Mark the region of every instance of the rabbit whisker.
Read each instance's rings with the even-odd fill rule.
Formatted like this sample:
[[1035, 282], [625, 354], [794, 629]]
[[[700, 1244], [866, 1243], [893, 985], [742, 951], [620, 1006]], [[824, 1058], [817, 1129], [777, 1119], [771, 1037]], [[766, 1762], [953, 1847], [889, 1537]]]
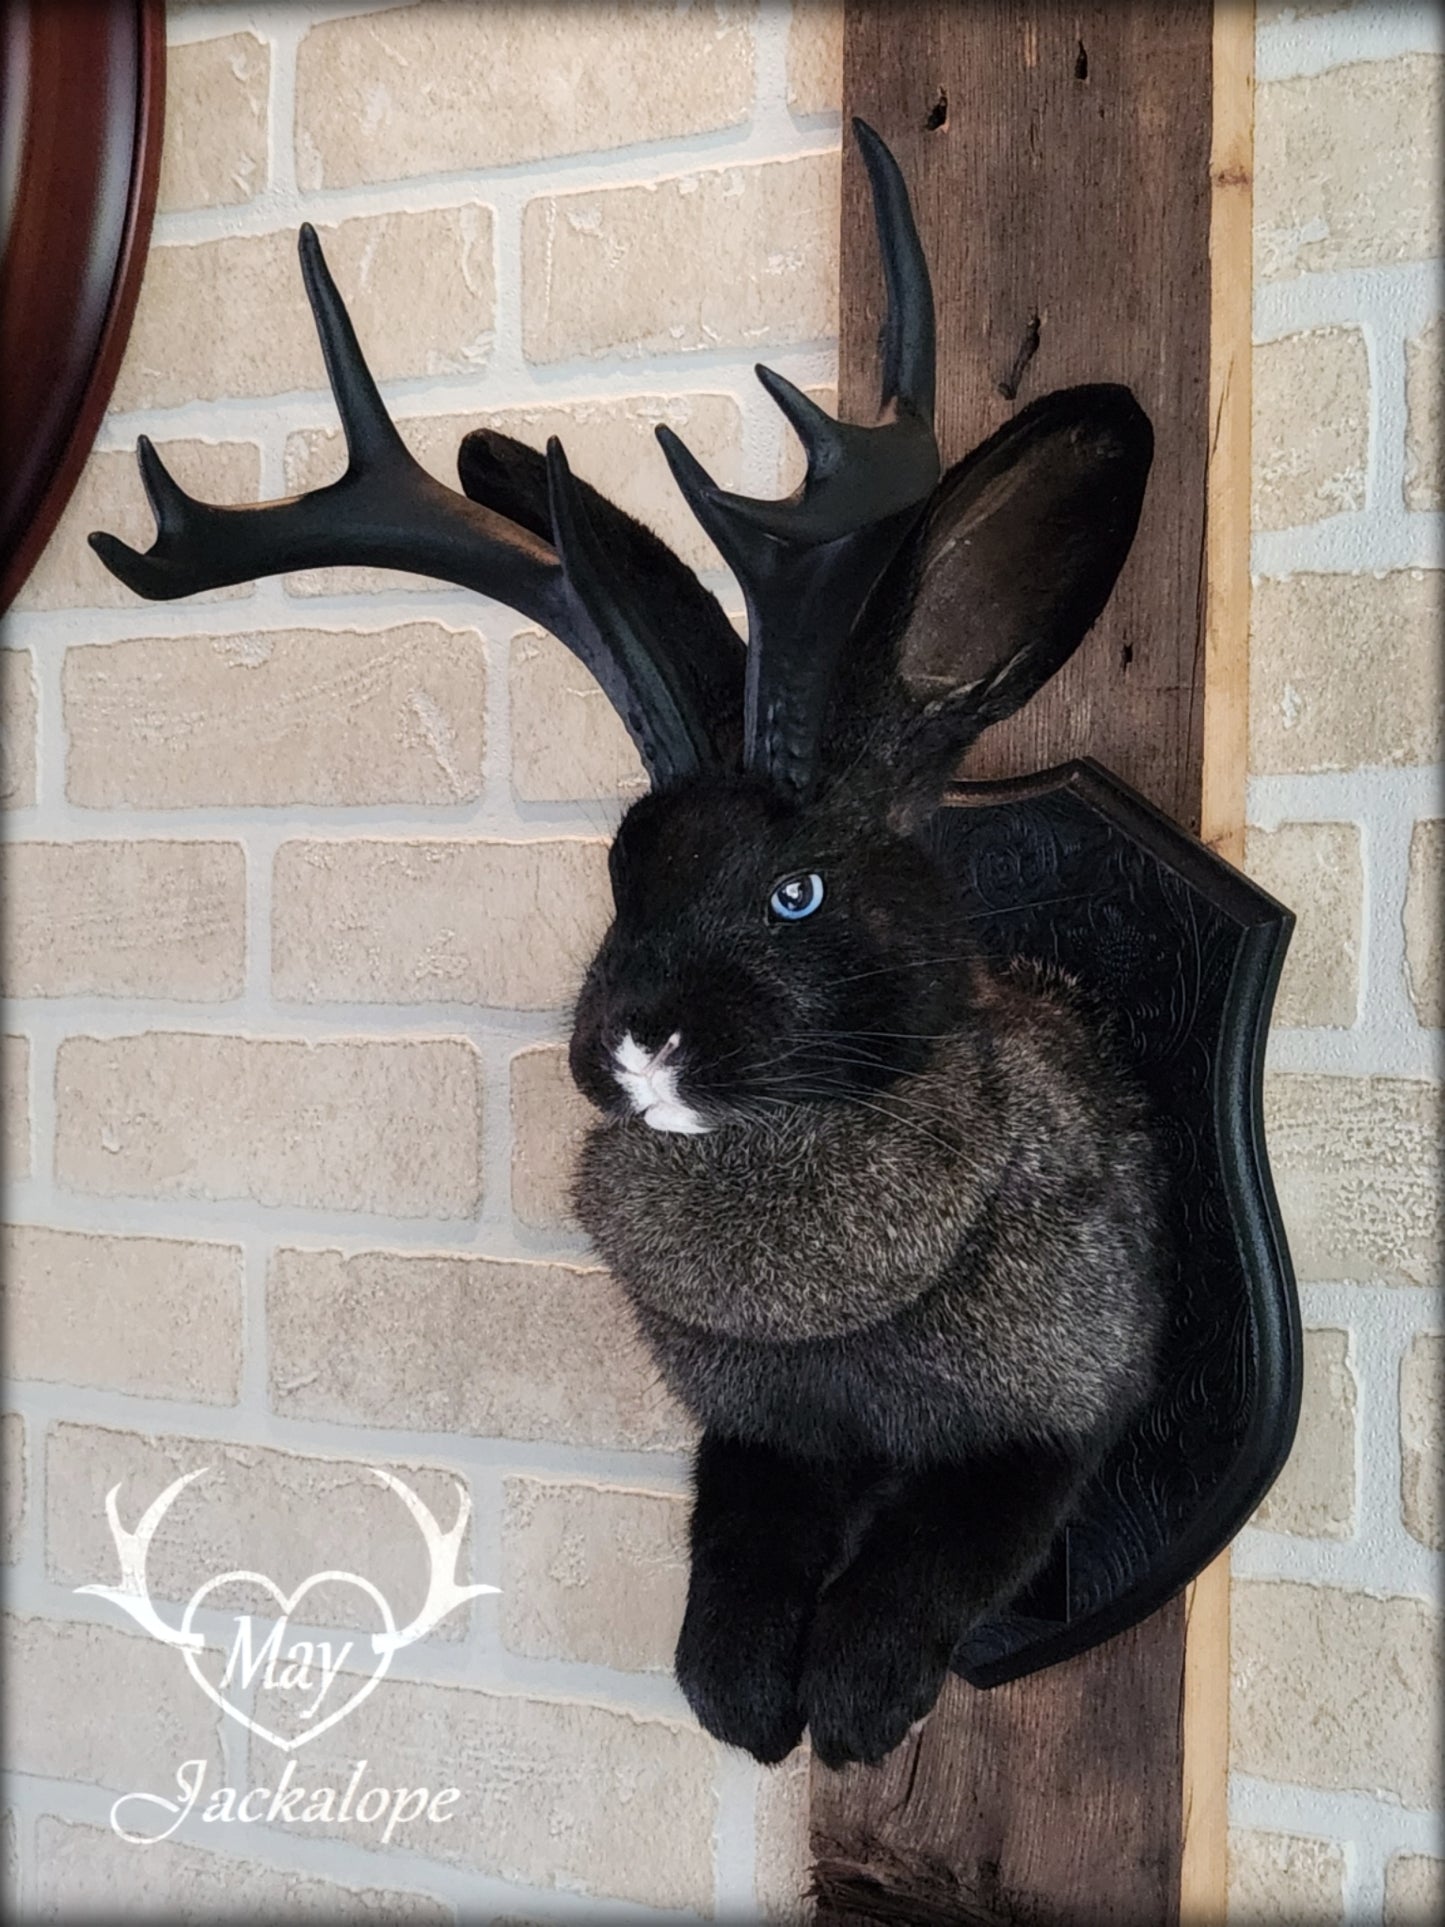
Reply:
[[837, 1098], [854, 1107], [868, 1110], [928, 1140], [950, 1154], [956, 1153], [958, 1147], [920, 1123], [905, 1111], [863, 1098], [849, 1086], [828, 1084], [824, 1082], [808, 1087], [800, 1087], [793, 1098], [770, 1098], [761, 1093], [757, 1094], [758, 1101], [792, 1109], [800, 1108], [796, 1098]]

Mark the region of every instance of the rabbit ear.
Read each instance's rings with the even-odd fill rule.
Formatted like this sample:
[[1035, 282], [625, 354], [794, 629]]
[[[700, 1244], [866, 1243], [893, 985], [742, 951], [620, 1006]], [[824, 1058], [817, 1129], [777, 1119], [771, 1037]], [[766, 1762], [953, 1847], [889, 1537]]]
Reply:
[[[742, 640], [713, 595], [662, 540], [583, 481], [572, 484], [622, 580], [646, 586], [649, 601], [668, 640], [672, 670], [706, 725], [715, 758], [726, 768], [736, 763], [740, 746], [746, 652]], [[481, 427], [465, 435], [456, 459], [464, 494], [546, 541], [554, 540], [548, 461], [540, 452], [497, 430]]]
[[982, 730], [1016, 711], [1066, 662], [1102, 611], [1134, 539], [1152, 455], [1153, 437], [1148, 418], [1126, 387], [1093, 384], [1057, 391], [1028, 407], [946, 474], [935, 493], [913, 560], [912, 598], [895, 643], [894, 664], [914, 711], [893, 751], [906, 786], [936, 797], [962, 752]]

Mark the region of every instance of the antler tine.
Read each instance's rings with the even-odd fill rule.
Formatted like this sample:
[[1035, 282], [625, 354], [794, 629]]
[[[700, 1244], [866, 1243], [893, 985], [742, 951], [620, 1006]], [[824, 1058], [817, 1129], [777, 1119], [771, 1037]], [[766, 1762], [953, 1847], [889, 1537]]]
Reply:
[[871, 127], [853, 122], [870, 185], [888, 299], [878, 422], [868, 427], [836, 422], [784, 377], [760, 365], [756, 375], [796, 432], [808, 458], [804, 481], [790, 498], [759, 501], [722, 490], [674, 433], [663, 425], [656, 430], [679, 488], [738, 578], [747, 605], [749, 624], [744, 750], [745, 765], [794, 795], [805, 793], [815, 778], [818, 751], [841, 652], [872, 591], [914, 526], [939, 479], [940, 463], [932, 425], [935, 377], [935, 339], [931, 283], [902, 176], [891, 153]]
[[390, 567], [429, 575], [497, 599], [556, 634], [603, 684], [653, 775], [667, 781], [713, 759], [712, 741], [696, 703], [668, 672], [667, 650], [600, 551], [559, 454], [552, 502], [565, 534], [554, 548], [543, 536], [444, 486], [420, 468], [388, 416], [313, 228], [307, 223], [298, 236], [302, 273], [348, 449], [348, 469], [337, 482], [284, 501], [226, 507], [200, 502], [178, 486], [144, 436], [137, 442], [141, 472], [157, 523], [156, 540], [144, 554], [102, 531], [89, 538], [101, 561], [133, 591], [150, 599], [170, 599], [271, 574], [341, 564]]
[[138, 594], [161, 600], [296, 569], [352, 563], [416, 570], [497, 597], [570, 639], [563, 574], [552, 546], [435, 481], [414, 460], [388, 416], [313, 228], [306, 223], [297, 238], [302, 274], [348, 449], [348, 470], [338, 481], [300, 496], [258, 505], [219, 506], [201, 502], [178, 487], [145, 437], [138, 442], [142, 472], [157, 520], [157, 540], [144, 555], [104, 532], [92, 535], [91, 544], [107, 567]]
[[411, 459], [389, 415], [361, 350], [351, 320], [327, 265], [314, 226], [303, 222], [298, 234], [298, 249], [303, 281], [320, 343], [332, 393], [338, 409], [352, 465]]
[[931, 424], [934, 412], [936, 371], [936, 332], [931, 280], [905, 183], [894, 156], [871, 126], [855, 115], [851, 124], [868, 175], [873, 198], [887, 299], [887, 314], [882, 355], [881, 407], [895, 402]]

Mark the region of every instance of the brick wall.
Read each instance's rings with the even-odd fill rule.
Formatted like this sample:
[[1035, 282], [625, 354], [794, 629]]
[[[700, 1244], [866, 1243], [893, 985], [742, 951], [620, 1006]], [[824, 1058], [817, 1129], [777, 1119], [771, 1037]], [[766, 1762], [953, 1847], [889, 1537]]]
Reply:
[[[581, 1115], [561, 1054], [569, 997], [605, 916], [605, 839], [642, 772], [620, 724], [568, 654], [507, 611], [441, 585], [381, 572], [329, 570], [163, 606], [136, 603], [83, 546], [91, 527], [150, 541], [132, 448], [148, 432], [184, 484], [217, 500], [279, 495], [335, 476], [342, 453], [294, 254], [297, 221], [314, 221], [402, 431], [425, 465], [452, 481], [458, 440], [482, 419], [539, 444], [560, 430], [577, 470], [655, 526], [737, 601], [669, 478], [651, 429], [669, 421], [725, 481], [769, 493], [785, 461], [783, 425], [750, 373], [760, 351], [810, 389], [833, 381], [837, 290], [838, 16], [818, 6], [318, 4], [173, 8], [167, 144], [155, 245], [115, 402], [74, 503], [8, 623], [3, 664], [9, 909], [4, 935], [10, 1390], [4, 1420], [10, 1762], [4, 1856], [25, 1909], [441, 1920], [614, 1921], [621, 1901], [669, 1918], [782, 1916], [802, 1890], [803, 1778], [761, 1775], [702, 1735], [668, 1677], [684, 1582], [686, 1432], [565, 1211], [567, 1153]], [[422, 1603], [422, 1541], [399, 1501], [363, 1470], [388, 1465], [449, 1525], [459, 1478], [473, 1505], [464, 1570], [502, 1587], [396, 1658], [385, 1686], [296, 1757], [306, 1784], [340, 1782], [361, 1756], [390, 1784], [461, 1786], [455, 1818], [375, 1844], [376, 1829], [201, 1824], [142, 1852], [108, 1830], [117, 1792], [173, 1793], [176, 1766], [199, 1757], [233, 1783], [274, 1784], [282, 1756], [216, 1711], [169, 1652], [79, 1585], [115, 1577], [104, 1495], [118, 1483], [125, 1526], [176, 1476], [205, 1464], [155, 1541], [152, 1590], [171, 1620], [209, 1574], [252, 1566], [287, 1588], [326, 1566], [364, 1573], [408, 1617]], [[343, 1596], [324, 1608], [343, 1631], [368, 1622]]]
[[[221, 500], [276, 495], [338, 472], [338, 442], [293, 258], [297, 218], [314, 220], [409, 444], [445, 477], [462, 431], [484, 418], [535, 441], [560, 428], [576, 466], [726, 586], [651, 443], [652, 423], [672, 421], [725, 480], [766, 492], [788, 468], [779, 420], [749, 374], [758, 349], [805, 387], [833, 378], [837, 17], [819, 7], [313, 4], [175, 8], [163, 210], [125, 374], [75, 503], [9, 623], [0, 665], [10, 837], [3, 1078], [11, 1285], [4, 1505], [12, 1756], [0, 1857], [26, 1908], [434, 1920], [607, 1921], [621, 1901], [683, 1918], [783, 1913], [800, 1888], [802, 1774], [760, 1775], [701, 1736], [665, 1674], [680, 1601], [684, 1432], [564, 1212], [564, 1169], [579, 1114], [560, 1053], [569, 985], [601, 917], [604, 838], [641, 772], [613, 715], [562, 649], [499, 608], [411, 578], [335, 570], [163, 606], [136, 605], [82, 545], [92, 526], [149, 540], [130, 448], [148, 431], [185, 484]], [[1428, 1918], [1435, 1835], [1440, 1415], [1437, 1255], [1438, 828], [1439, 274], [1436, 27], [1422, 5], [1260, 9], [1257, 510], [1250, 866], [1302, 913], [1272, 1049], [1271, 1140], [1310, 1327], [1300, 1449], [1236, 1554], [1232, 1893], [1235, 1920]], [[103, 1495], [119, 1481], [126, 1525], [172, 1478], [206, 1463], [156, 1540], [153, 1590], [172, 1616], [210, 1572], [250, 1564], [291, 1585], [328, 1563], [367, 1573], [409, 1615], [422, 1591], [409, 1520], [364, 1466], [393, 1466], [446, 1524], [460, 1478], [474, 1506], [464, 1570], [502, 1586], [397, 1659], [390, 1682], [299, 1757], [309, 1781], [333, 1781], [364, 1756], [396, 1785], [450, 1779], [467, 1791], [453, 1823], [374, 1846], [375, 1829], [187, 1826], [143, 1853], [108, 1831], [117, 1791], [168, 1791], [180, 1759], [264, 1783], [280, 1757], [217, 1713], [168, 1653], [76, 1585], [114, 1577]]]
[[1441, 1862], [1440, 1583], [1442, 1448], [1440, 1269], [1441, 506], [1441, 20], [1428, 5], [1261, 5], [1257, 33], [1254, 559], [1248, 864], [1300, 917], [1271, 1039], [1267, 1108], [1271, 1153], [1299, 1277], [1306, 1333], [1304, 1405], [1296, 1453], [1234, 1553], [1230, 1916], [1237, 1921], [1426, 1922], [1445, 1912]]

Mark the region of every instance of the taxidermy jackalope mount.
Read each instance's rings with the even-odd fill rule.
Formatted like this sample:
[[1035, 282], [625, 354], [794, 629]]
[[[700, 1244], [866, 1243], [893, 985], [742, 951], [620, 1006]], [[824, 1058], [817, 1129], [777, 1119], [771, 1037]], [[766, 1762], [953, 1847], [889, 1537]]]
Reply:
[[[880, 1760], [933, 1705], [950, 1664], [982, 1684], [1030, 1670], [1131, 1622], [1185, 1580], [1230, 1532], [1281, 1456], [1237, 1398], [1222, 1428], [1208, 1397], [1241, 1377], [1236, 1340], [1254, 1288], [1236, 1244], [1220, 1244], [1214, 1195], [1249, 1189], [1216, 1141], [1212, 1074], [1178, 1073], [1176, 1032], [1149, 1016], [1181, 946], [1139, 944], [1135, 927], [1189, 928], [1191, 1022], [1217, 1039], [1256, 1033], [1278, 963], [1279, 912], [1128, 795], [1082, 767], [991, 807], [938, 810], [959, 757], [984, 729], [1018, 709], [1069, 658], [1102, 610], [1134, 536], [1152, 456], [1151, 427], [1127, 389], [1098, 384], [1045, 395], [942, 476], [934, 433], [935, 337], [930, 279], [900, 171], [879, 137], [854, 123], [872, 194], [888, 301], [876, 422], [841, 425], [775, 372], [757, 372], [806, 450], [807, 477], [786, 501], [757, 501], [719, 489], [667, 427], [657, 431], [676, 481], [743, 588], [746, 647], [712, 596], [656, 537], [574, 478], [555, 438], [544, 456], [488, 429], [462, 441], [459, 495], [423, 473], [390, 422], [311, 228], [301, 230], [301, 264], [350, 454], [341, 480], [288, 502], [223, 509], [183, 494], [144, 439], [138, 452], [159, 531], [148, 554], [95, 535], [104, 562], [140, 595], [169, 598], [278, 572], [355, 562], [418, 571], [495, 597], [556, 634], [592, 672], [631, 732], [653, 784], [623, 819], [609, 857], [616, 916], [579, 990], [571, 1070], [598, 1113], [575, 1175], [576, 1212], [626, 1292], [664, 1378], [698, 1423], [689, 1597], [675, 1660], [681, 1687], [709, 1731], [773, 1762], [809, 1733], [825, 1764]], [[1208, 1207], [1201, 1227], [1173, 1201], [1178, 1144]], [[981, 882], [1029, 846], [1006, 900], [985, 901]], [[1236, 959], [1262, 928], [1243, 1020]]]

